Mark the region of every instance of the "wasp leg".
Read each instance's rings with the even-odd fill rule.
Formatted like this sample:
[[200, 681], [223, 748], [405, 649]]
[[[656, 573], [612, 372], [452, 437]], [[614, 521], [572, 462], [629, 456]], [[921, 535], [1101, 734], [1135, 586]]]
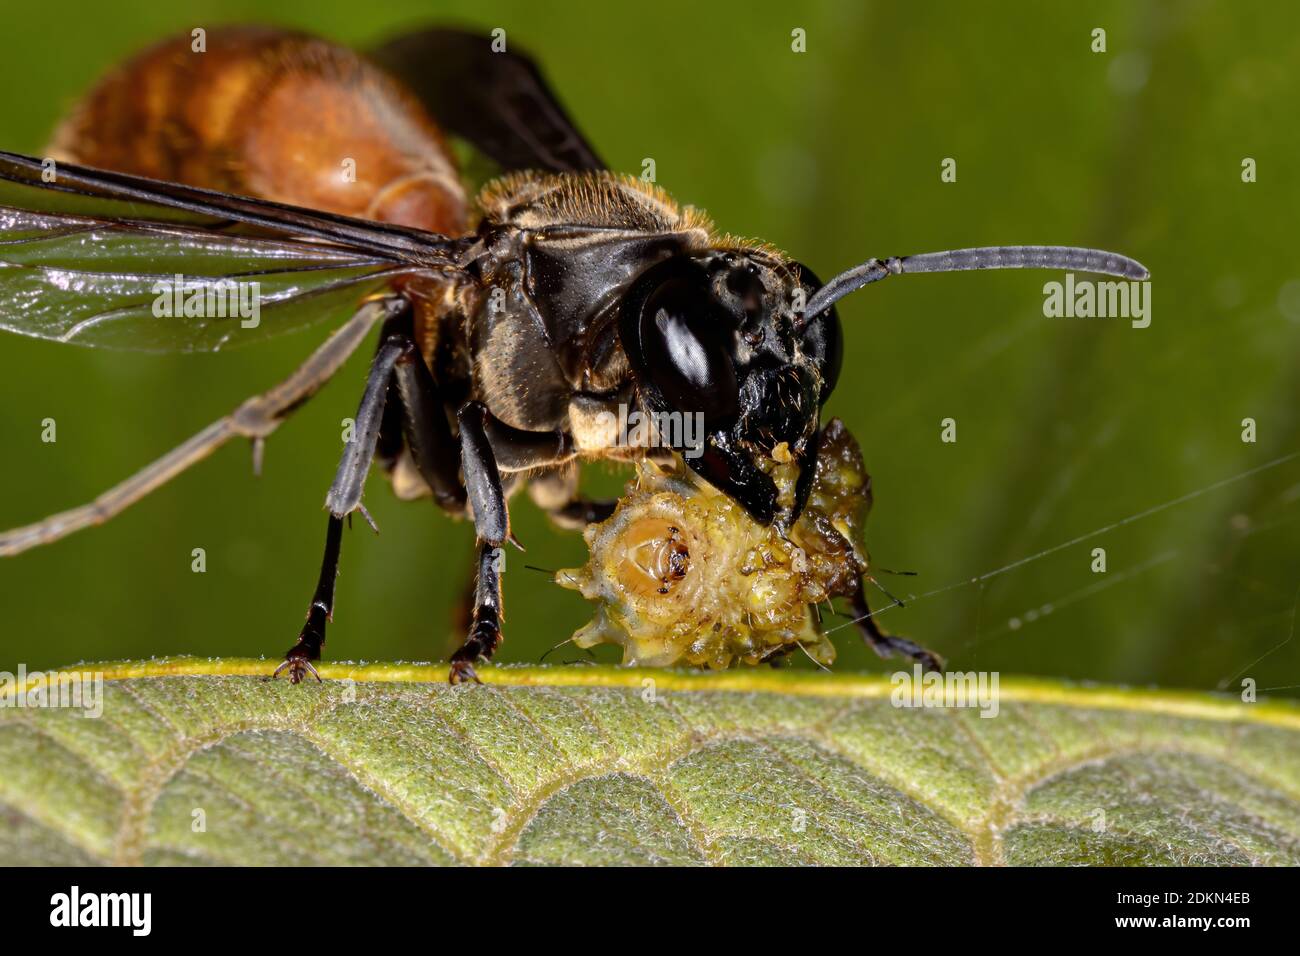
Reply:
[[93, 502], [51, 516], [39, 522], [0, 533], [0, 557], [15, 555], [33, 547], [51, 543], [79, 530], [104, 523], [236, 437], [248, 437], [256, 443], [264, 441], [281, 422], [319, 390], [358, 347], [376, 323], [405, 306], [401, 299], [390, 298], [367, 302], [308, 357], [291, 376], [266, 393], [248, 399], [231, 414], [208, 425], [190, 439], [96, 498]]
[[502, 608], [500, 578], [503, 562], [502, 545], [510, 539], [509, 518], [501, 474], [561, 465], [574, 457], [564, 432], [527, 432], [499, 422], [481, 402], [471, 401], [462, 406], [458, 413], [464, 481], [474, 521], [479, 552], [471, 627], [462, 646], [452, 655], [449, 678], [452, 683], [478, 679], [472, 664], [479, 659], [490, 657], [501, 641]]
[[341, 545], [343, 518], [331, 515], [328, 523], [325, 549], [319, 580], [309, 608], [308, 616], [296, 643], [271, 676], [276, 677], [287, 669], [291, 684], [299, 683], [309, 671], [319, 683], [320, 678], [312, 662], [319, 659], [325, 639], [326, 622], [331, 618]]
[[367, 384], [355, 417], [353, 438], [346, 445], [338, 466], [334, 480], [326, 496], [326, 506], [333, 516], [344, 517], [359, 507], [366, 478], [375, 455], [380, 428], [386, 403], [389, 383], [398, 360], [415, 345], [407, 337], [395, 334], [388, 337], [376, 353], [367, 380]]
[[345, 447], [333, 482], [326, 496], [326, 506], [330, 512], [324, 557], [319, 581], [308, 611], [307, 619], [295, 644], [272, 676], [277, 676], [287, 669], [291, 683], [299, 683], [309, 671], [319, 679], [311, 663], [319, 659], [326, 639], [326, 625], [332, 618], [335, 584], [339, 565], [343, 519], [360, 506], [364, 483], [375, 454], [389, 387], [396, 364], [415, 347], [408, 336], [393, 334], [386, 337], [373, 359], [366, 386], [356, 415], [353, 438]]
[[794, 649], [794, 645], [777, 647], [773, 649], [759, 659], [760, 664], [767, 664], [773, 668], [779, 668], [785, 665], [789, 656]]
[[[454, 602], [449, 616], [452, 635], [466, 635], [474, 622], [474, 613], [477, 603], [477, 593], [479, 550], [477, 541], [466, 565], [466, 573], [459, 592]], [[503, 479], [503, 492], [508, 500], [511, 493], [513, 475], [506, 475]], [[458, 650], [462, 641], [454, 638], [448, 653]]]
[[[453, 605], [450, 615], [450, 620], [453, 638], [458, 634], [467, 634], [473, 622], [473, 612], [476, 605], [478, 549], [476, 544], [470, 560], [467, 564], [467, 571]], [[459, 648], [460, 641], [458, 639], [448, 650], [452, 652]]]
[[863, 585], [860, 580], [850, 602], [853, 616], [865, 642], [882, 658], [895, 654], [900, 654], [920, 663], [925, 671], [943, 672], [943, 661], [936, 654], [908, 639], [884, 633], [880, 630], [868, 605]]
[[[405, 447], [404, 430], [404, 411], [395, 374], [388, 385], [384, 411], [377, 440], [375, 460], [390, 473], [396, 466]], [[390, 336], [396, 334], [413, 337], [413, 309], [407, 308], [386, 321], [381, 329], [376, 351], [380, 349]]]
[[419, 472], [433, 492], [435, 500], [444, 510], [457, 514], [464, 513], [467, 495], [459, 477], [460, 453], [459, 441], [452, 435], [440, 389], [413, 341], [395, 365], [394, 377], [404, 411], [402, 426], [407, 446]]
[[548, 515], [557, 526], [570, 530], [581, 530], [589, 524], [603, 522], [612, 515], [617, 505], [616, 499], [589, 499], [582, 497], [575, 497], [564, 504], [548, 510]]
[[535, 504], [545, 512], [556, 526], [568, 530], [583, 530], [588, 524], [606, 521], [612, 514], [617, 504], [615, 499], [588, 499], [578, 494], [578, 473], [575, 464], [570, 466], [552, 469], [530, 477], [527, 491]]
[[[403, 354], [396, 364], [390, 398], [396, 393], [400, 401], [385, 411], [385, 429], [395, 427], [422, 479], [432, 492], [437, 506], [452, 514], [464, 515], [467, 495], [459, 474], [461, 456], [459, 439], [453, 435], [445, 411], [446, 403], [437, 382], [417, 349], [413, 348]], [[453, 610], [452, 633], [466, 634], [472, 623], [472, 611], [476, 602], [477, 555], [470, 563], [465, 584]]]
[[502, 547], [480, 539], [473, 597], [473, 611], [468, 635], [459, 649], [452, 654], [448, 680], [454, 684], [467, 680], [481, 683], [473, 666], [478, 659], [490, 657], [500, 643], [502, 611], [500, 572], [503, 559]]
[[501, 548], [509, 534], [509, 517], [498, 465], [485, 429], [488, 411], [480, 402], [470, 402], [458, 412], [464, 479], [473, 516], [479, 553], [474, 596], [474, 609], [470, 629], [462, 646], [452, 655], [449, 681], [455, 684], [467, 679], [479, 682], [472, 663], [494, 652], [501, 640], [500, 623], [501, 616], [500, 565]]

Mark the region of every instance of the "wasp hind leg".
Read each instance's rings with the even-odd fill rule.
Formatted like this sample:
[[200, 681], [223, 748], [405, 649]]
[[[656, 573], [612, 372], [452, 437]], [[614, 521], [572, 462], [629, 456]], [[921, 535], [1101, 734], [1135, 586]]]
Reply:
[[230, 414], [215, 421], [172, 450], [85, 505], [66, 510], [29, 525], [0, 532], [0, 557], [16, 555], [36, 546], [53, 543], [77, 531], [106, 522], [208, 456], [235, 437], [247, 437], [254, 442], [256, 464], [262, 443], [297, 409], [330, 380], [377, 323], [407, 307], [400, 299], [392, 297], [368, 301], [343, 325], [336, 329], [290, 376], [265, 393], [249, 398]]

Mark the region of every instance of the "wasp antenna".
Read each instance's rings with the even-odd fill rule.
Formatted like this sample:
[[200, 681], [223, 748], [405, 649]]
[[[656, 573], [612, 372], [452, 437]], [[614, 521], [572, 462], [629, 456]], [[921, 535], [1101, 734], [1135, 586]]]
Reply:
[[933, 273], [993, 269], [1016, 269], [1025, 268], [1077, 270], [1132, 280], [1146, 280], [1150, 274], [1146, 267], [1132, 258], [1104, 250], [1064, 246], [991, 246], [890, 258], [885, 260], [871, 259], [832, 278], [807, 301], [804, 317], [818, 315], [837, 301], [868, 284], [891, 275], [914, 273]]

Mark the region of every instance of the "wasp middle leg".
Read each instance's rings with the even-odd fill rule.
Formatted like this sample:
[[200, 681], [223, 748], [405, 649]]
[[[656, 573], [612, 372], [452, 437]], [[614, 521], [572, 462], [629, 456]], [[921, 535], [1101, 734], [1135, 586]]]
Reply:
[[277, 676], [287, 669], [291, 683], [298, 683], [310, 672], [319, 679], [311, 662], [318, 660], [326, 637], [326, 625], [332, 618], [335, 586], [340, 556], [343, 519], [361, 506], [362, 490], [376, 450], [390, 383], [397, 360], [414, 345], [408, 336], [394, 334], [386, 337], [373, 359], [365, 390], [356, 415], [353, 439], [347, 443], [326, 499], [329, 514], [325, 551], [319, 580], [308, 611], [307, 619], [295, 643], [272, 676]]
[[441, 505], [450, 510], [463, 510], [466, 495], [457, 478], [454, 452], [457, 445], [441, 409], [437, 387], [411, 335], [402, 328], [402, 314], [386, 323], [381, 344], [374, 357], [356, 417], [353, 440], [346, 446], [326, 499], [329, 517], [321, 572], [303, 628], [274, 675], [287, 670], [291, 683], [299, 683], [309, 672], [318, 677], [311, 662], [319, 660], [326, 637], [326, 625], [332, 618], [344, 518], [361, 507], [362, 490], [378, 446], [389, 407], [390, 395], [400, 398], [402, 430], [416, 464]]

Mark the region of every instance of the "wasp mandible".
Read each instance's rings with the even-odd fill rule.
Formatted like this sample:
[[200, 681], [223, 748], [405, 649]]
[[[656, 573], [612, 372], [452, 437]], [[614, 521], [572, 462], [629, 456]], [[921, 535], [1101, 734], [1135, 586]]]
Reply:
[[[499, 550], [512, 539], [507, 501], [522, 488], [559, 524], [576, 528], [609, 517], [614, 504], [578, 496], [578, 465], [585, 460], [678, 456], [681, 442], [629, 441], [618, 410], [703, 416], [702, 440], [684, 464], [763, 524], [788, 529], [805, 503], [816, 460], [820, 411], [841, 374], [842, 339], [835, 302], [855, 289], [893, 274], [998, 268], [1071, 269], [1144, 280], [1146, 268], [1116, 253], [1059, 246], [990, 247], [868, 261], [822, 284], [810, 269], [765, 245], [721, 236], [701, 211], [678, 205], [658, 188], [607, 170], [524, 54], [494, 51], [491, 38], [441, 27], [397, 39], [367, 57], [319, 39], [265, 28], [212, 30], [199, 53], [188, 37], [149, 49], [101, 81], [56, 133], [49, 160], [0, 152], [0, 327], [17, 333], [88, 346], [164, 351], [215, 351], [332, 318], [338, 327], [285, 381], [239, 407], [89, 504], [0, 535], [0, 555], [12, 555], [107, 520], [236, 436], [252, 439], [257, 462], [266, 436], [327, 381], [378, 325], [382, 329], [348, 443], [326, 498], [328, 517], [323, 563], [304, 627], [279, 668], [296, 684], [316, 668], [331, 615], [345, 517], [360, 509], [365, 477], [378, 460], [400, 498], [430, 496], [443, 510], [472, 519], [478, 539], [472, 617], [449, 670], [452, 682], [476, 678], [474, 663], [491, 656], [502, 640]], [[204, 292], [221, 283], [258, 282], [261, 317], [252, 328], [204, 310], [160, 319], [153, 309], [160, 283], [173, 279]], [[462, 137], [501, 167], [501, 174], [470, 201], [446, 137]], [[794, 503], [780, 507], [769, 465], [777, 460], [801, 467]], [[918, 655], [918, 646], [882, 633], [867, 616], [861, 630], [876, 650]]]

